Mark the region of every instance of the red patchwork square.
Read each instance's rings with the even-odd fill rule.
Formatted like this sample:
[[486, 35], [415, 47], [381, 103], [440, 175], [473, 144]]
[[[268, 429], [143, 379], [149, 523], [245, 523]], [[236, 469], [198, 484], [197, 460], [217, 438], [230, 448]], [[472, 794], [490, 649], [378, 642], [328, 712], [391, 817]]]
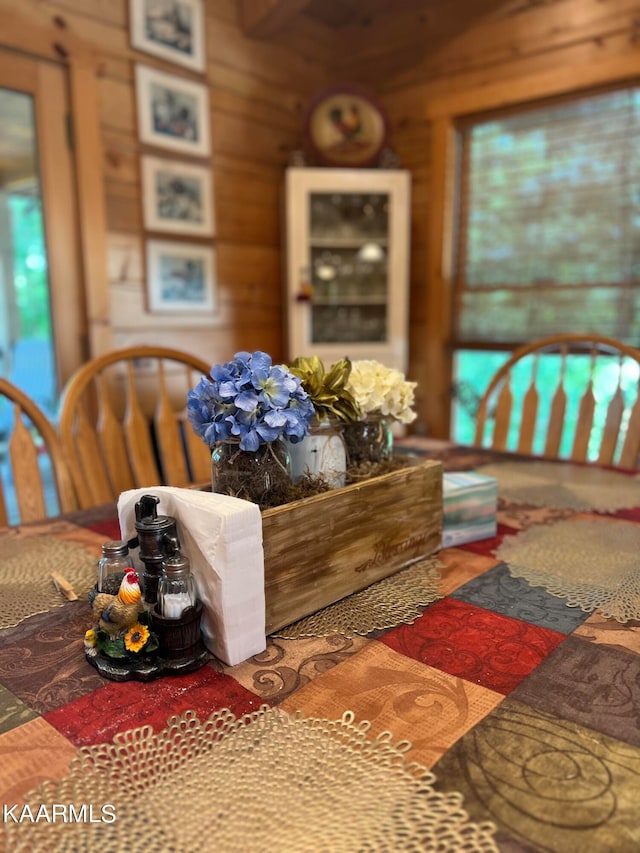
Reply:
[[524, 679], [565, 639], [565, 634], [533, 625], [450, 598], [446, 598], [431, 605], [413, 625], [403, 625], [390, 631], [379, 639], [397, 652], [453, 675], [507, 695]]
[[44, 714], [45, 719], [76, 746], [110, 742], [116, 733], [148, 724], [157, 732], [165, 727], [170, 716], [192, 709], [202, 721], [215, 710], [226, 706], [238, 717], [258, 709], [266, 701], [245, 688], [230, 676], [216, 671], [208, 665], [195, 672], [177, 676], [169, 676], [148, 682], [131, 681], [125, 682], [106, 681], [104, 686], [62, 707]]
[[85, 525], [89, 529], [104, 536], [106, 540], [121, 540], [121, 532], [118, 517], [112, 519]]
[[499, 523], [497, 525], [497, 535], [494, 537], [462, 544], [458, 547], [464, 550], [477, 554], [485, 556], [494, 556], [497, 549], [500, 545], [505, 535], [512, 535], [519, 532], [513, 528]]

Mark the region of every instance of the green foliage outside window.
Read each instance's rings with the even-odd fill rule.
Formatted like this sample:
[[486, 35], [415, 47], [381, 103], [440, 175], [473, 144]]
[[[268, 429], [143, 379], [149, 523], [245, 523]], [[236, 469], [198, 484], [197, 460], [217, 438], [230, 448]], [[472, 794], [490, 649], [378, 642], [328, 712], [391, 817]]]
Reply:
[[[474, 444], [477, 404], [493, 375], [509, 357], [510, 353], [462, 350], [456, 356], [457, 391], [452, 410], [452, 438], [462, 444]], [[568, 355], [566, 365], [565, 388], [568, 396], [566, 416], [566, 426], [560, 448], [560, 456], [570, 455], [577, 419], [579, 402], [586, 389], [590, 370], [590, 355]], [[537, 422], [540, 428], [534, 438], [533, 453], [542, 453], [551, 403], [559, 378], [561, 355], [547, 354], [539, 357], [536, 384], [540, 398]], [[594, 448], [599, 446], [608, 404], [617, 389], [620, 369], [618, 356], [609, 358], [600, 356], [594, 372], [594, 395], [596, 399], [596, 411], [592, 442]], [[526, 359], [515, 366], [513, 373], [514, 412], [507, 448], [515, 451], [518, 431], [517, 426], [524, 396], [531, 382], [533, 359]], [[623, 366], [620, 384], [625, 400], [635, 402], [640, 377], [638, 363], [626, 359]], [[588, 458], [596, 459], [595, 449]]]
[[20, 326], [19, 338], [34, 338], [48, 340], [51, 336], [51, 331], [48, 282], [41, 201], [38, 197], [17, 195], [11, 195], [8, 200], [11, 217], [12, 234], [14, 250], [14, 276], [17, 306]]

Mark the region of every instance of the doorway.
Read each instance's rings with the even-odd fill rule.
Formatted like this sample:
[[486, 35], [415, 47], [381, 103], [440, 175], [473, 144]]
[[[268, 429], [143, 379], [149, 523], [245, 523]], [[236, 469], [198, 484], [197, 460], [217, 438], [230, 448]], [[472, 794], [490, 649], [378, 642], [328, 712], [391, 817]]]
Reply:
[[32, 94], [0, 88], [0, 114], [3, 130], [0, 148], [0, 374], [19, 387], [40, 406], [52, 420], [55, 416], [58, 392], [53, 342], [47, 259], [36, 141], [35, 111]]
[[75, 176], [69, 121], [68, 73], [65, 66], [2, 47], [0, 51], [0, 121], [2, 125], [0, 144], [0, 374], [20, 387], [54, 419], [61, 389], [71, 374], [86, 358], [86, 309], [81, 277]]
[[[0, 375], [16, 385], [41, 407], [50, 420], [56, 424], [60, 394], [65, 382], [87, 357], [86, 312], [81, 275], [74, 162], [69, 129], [68, 71], [65, 66], [0, 47], [0, 261]], [[6, 440], [13, 417], [12, 407], [0, 399], [0, 467], [10, 519], [13, 502], [11, 475], [8, 465]]]

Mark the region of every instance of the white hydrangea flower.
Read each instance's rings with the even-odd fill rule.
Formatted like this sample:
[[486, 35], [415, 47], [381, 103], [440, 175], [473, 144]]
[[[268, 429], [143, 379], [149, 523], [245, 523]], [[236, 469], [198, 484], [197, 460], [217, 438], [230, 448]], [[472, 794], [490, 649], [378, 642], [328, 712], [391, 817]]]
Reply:
[[417, 416], [412, 407], [415, 400], [415, 389], [418, 383], [406, 381], [403, 373], [397, 369], [389, 368], [375, 360], [360, 360], [353, 362], [347, 388], [354, 397], [362, 412], [361, 419], [365, 419], [367, 415], [375, 413], [392, 418], [404, 424], [411, 423]]

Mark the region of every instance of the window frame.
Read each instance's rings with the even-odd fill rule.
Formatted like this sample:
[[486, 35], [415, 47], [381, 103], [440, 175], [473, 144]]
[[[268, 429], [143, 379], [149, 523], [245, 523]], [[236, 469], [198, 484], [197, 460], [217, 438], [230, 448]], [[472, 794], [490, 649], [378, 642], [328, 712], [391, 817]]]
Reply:
[[427, 309], [426, 333], [420, 337], [410, 360], [421, 367], [421, 375], [428, 377], [421, 399], [419, 417], [426, 425], [428, 434], [436, 438], [448, 438], [451, 420], [451, 392], [454, 353], [453, 334], [454, 305], [453, 300], [457, 165], [459, 154], [458, 124], [471, 116], [514, 108], [528, 108], [543, 100], [590, 93], [597, 90], [640, 81], [640, 54], [630, 53], [597, 63], [571, 66], [534, 75], [528, 75], [435, 98], [425, 104], [425, 118], [431, 122], [430, 194], [431, 204], [427, 249], [425, 301]]
[[[112, 348], [111, 314], [107, 257], [107, 227], [103, 157], [99, 109], [99, 58], [93, 44], [76, 36], [63, 20], [55, 26], [46, 17], [38, 18], [26, 10], [0, 9], [0, 46], [5, 54], [4, 63], [12, 78], [8, 87], [21, 91], [30, 91], [19, 83], [19, 64], [37, 67], [37, 85], [31, 92], [34, 97], [39, 138], [44, 133], [47, 138], [47, 151], [40, 138], [43, 176], [43, 206], [48, 247], [57, 251], [50, 255], [50, 290], [55, 323], [56, 301], [63, 307], [71, 300], [77, 313], [73, 326], [78, 341], [62, 343], [70, 336], [69, 325], [64, 325], [64, 335], [56, 334], [58, 376], [61, 386], [85, 359], [107, 351]], [[68, 196], [65, 215], [60, 214], [60, 192]], [[63, 158], [65, 185], [63, 189], [58, 156]], [[49, 140], [54, 132], [58, 135], [55, 145]]]
[[[633, 87], [640, 90], [640, 83], [627, 80], [619, 82], [532, 101], [499, 109], [484, 111], [459, 118], [454, 122], [458, 141], [458, 154], [456, 162], [455, 219], [456, 232], [452, 250], [452, 314], [451, 345], [453, 350], [510, 351], [525, 344], [528, 340], [504, 340], [491, 343], [474, 338], [466, 339], [460, 333], [459, 323], [461, 307], [465, 290], [474, 291], [468, 286], [466, 252], [468, 242], [462, 234], [468, 232], [468, 219], [469, 183], [471, 176], [469, 161], [472, 145], [465, 145], [465, 134], [470, 134], [476, 126], [540, 110], [551, 109], [583, 99], [616, 92]], [[618, 297], [630, 287], [630, 282], [603, 282], [597, 285], [588, 283], [567, 285], [552, 283], [523, 286], [522, 291], [535, 289], [538, 293], [546, 288], [570, 290], [576, 296], [581, 288], [615, 287]], [[582, 327], [578, 329], [557, 329], [553, 331], [542, 331], [534, 337], [541, 337], [557, 332], [590, 331]], [[494, 285], [495, 290], [510, 290], [507, 286]], [[596, 334], [600, 329], [592, 329]]]

